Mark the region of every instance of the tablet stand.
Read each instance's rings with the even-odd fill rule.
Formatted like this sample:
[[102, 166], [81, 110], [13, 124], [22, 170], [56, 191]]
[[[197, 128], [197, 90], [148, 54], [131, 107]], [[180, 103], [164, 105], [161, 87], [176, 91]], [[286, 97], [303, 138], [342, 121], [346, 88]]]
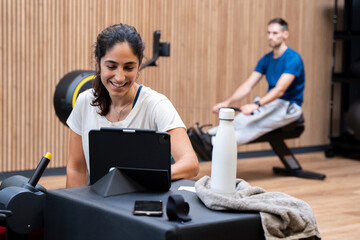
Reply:
[[117, 195], [145, 190], [145, 188], [131, 177], [124, 173], [118, 168], [115, 168], [112, 170], [104, 176], [91, 186], [91, 189], [100, 195], [104, 197], [107, 197]]
[[91, 189], [100, 195], [104, 197], [112, 196], [117, 195], [134, 192], [146, 191], [159, 192], [163, 192], [168, 191], [171, 185], [171, 179], [170, 174], [168, 170], [156, 169], [136, 168], [114, 167], [114, 169], [109, 172], [92, 185], [91, 184]]

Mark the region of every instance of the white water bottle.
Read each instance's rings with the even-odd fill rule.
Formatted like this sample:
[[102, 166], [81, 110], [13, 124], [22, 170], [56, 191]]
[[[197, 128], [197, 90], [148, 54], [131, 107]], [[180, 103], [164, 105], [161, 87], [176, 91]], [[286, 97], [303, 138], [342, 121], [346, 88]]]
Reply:
[[213, 148], [212, 155], [211, 180], [211, 191], [218, 193], [231, 194], [235, 192], [236, 184], [237, 160], [237, 145], [235, 136], [235, 132], [233, 122], [235, 114], [234, 110], [230, 108], [221, 108], [219, 114], [219, 124], [216, 135]]

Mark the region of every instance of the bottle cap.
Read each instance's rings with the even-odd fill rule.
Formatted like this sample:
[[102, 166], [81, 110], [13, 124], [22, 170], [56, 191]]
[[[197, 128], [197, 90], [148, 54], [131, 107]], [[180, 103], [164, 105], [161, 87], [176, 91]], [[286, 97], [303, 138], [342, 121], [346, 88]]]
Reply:
[[221, 108], [219, 112], [219, 119], [229, 120], [233, 120], [235, 115], [235, 113], [234, 109], [230, 108]]

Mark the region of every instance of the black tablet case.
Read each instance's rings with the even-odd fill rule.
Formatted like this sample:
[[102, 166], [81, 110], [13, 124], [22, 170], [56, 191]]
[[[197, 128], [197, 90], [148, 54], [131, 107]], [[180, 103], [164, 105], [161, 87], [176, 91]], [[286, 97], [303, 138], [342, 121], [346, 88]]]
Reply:
[[89, 133], [90, 172], [90, 186], [108, 173], [110, 168], [117, 167], [120, 171], [133, 179], [146, 189], [152, 191], [167, 191], [171, 185], [171, 168], [170, 135], [165, 132], [157, 132], [153, 130], [137, 129], [105, 128], [98, 130], [91, 130]]

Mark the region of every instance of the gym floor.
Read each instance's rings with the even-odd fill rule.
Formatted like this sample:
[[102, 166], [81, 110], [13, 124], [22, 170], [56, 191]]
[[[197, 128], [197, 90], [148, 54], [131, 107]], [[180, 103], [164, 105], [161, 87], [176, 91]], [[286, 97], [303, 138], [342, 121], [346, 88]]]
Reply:
[[[325, 158], [323, 151], [314, 153], [300, 154], [295, 155], [303, 168], [303, 169], [322, 173], [327, 175], [324, 181], [316, 180], [302, 179], [294, 177], [278, 176], [272, 173], [272, 166], [281, 166], [280, 160], [274, 156], [269, 157], [238, 159], [237, 177], [245, 180], [254, 186], [259, 186], [270, 192], [283, 192], [307, 202], [313, 209], [321, 235], [323, 240], [338, 240], [340, 239], [353, 240], [359, 239], [360, 231], [360, 161], [341, 157]], [[65, 176], [50, 176], [41, 178], [39, 183], [48, 189], [53, 189], [64, 188], [66, 179]], [[203, 176], [211, 174], [211, 162], [200, 162], [200, 174], [192, 180], [197, 180]]]

